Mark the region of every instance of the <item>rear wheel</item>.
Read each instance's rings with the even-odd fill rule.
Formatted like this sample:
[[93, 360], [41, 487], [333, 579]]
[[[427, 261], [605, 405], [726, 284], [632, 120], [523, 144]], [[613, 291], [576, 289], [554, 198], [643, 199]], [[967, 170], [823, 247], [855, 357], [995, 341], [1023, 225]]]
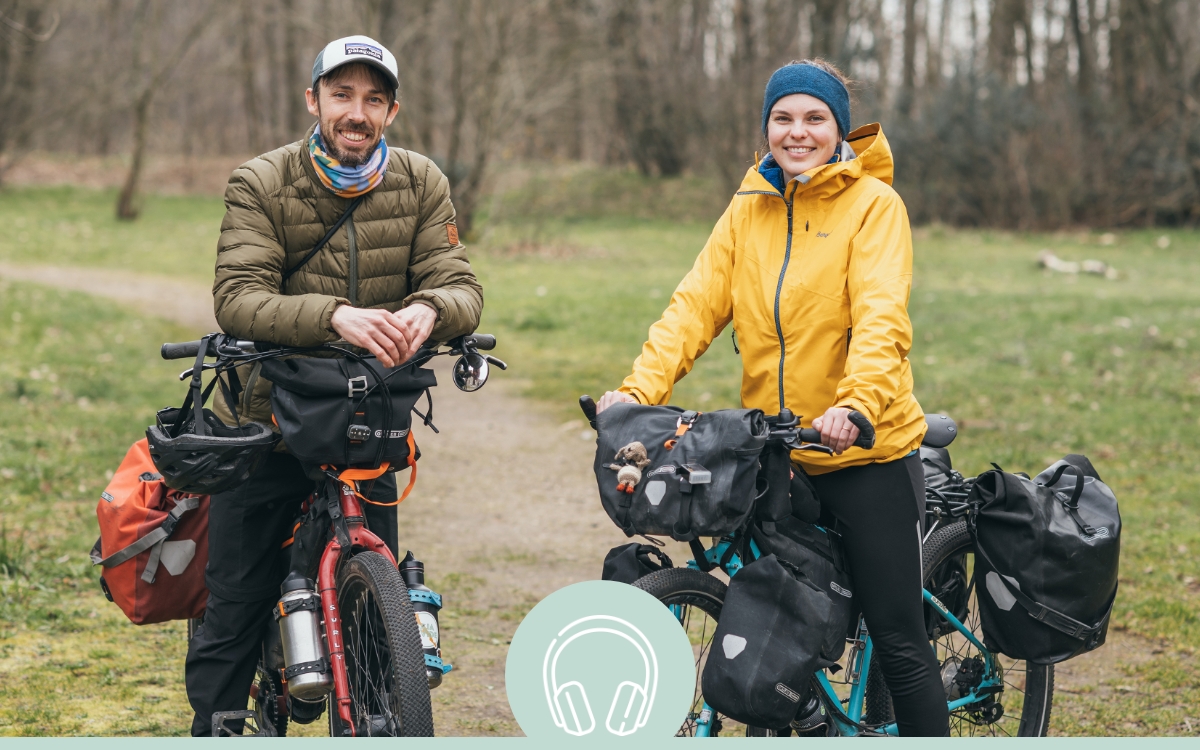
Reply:
[[[433, 720], [422, 646], [415, 616], [407, 590], [396, 567], [377, 552], [363, 552], [352, 557], [341, 566], [337, 578], [338, 603], [355, 736], [433, 736]], [[349, 736], [350, 728], [340, 719], [335, 694], [330, 694], [330, 736]]]
[[[1039, 665], [998, 655], [1003, 671], [1003, 690], [991, 700], [962, 707], [950, 713], [951, 736], [1045, 736], [1048, 730], [1054, 690], [1053, 665]], [[975, 591], [968, 584], [973, 554], [973, 543], [965, 521], [960, 521], [936, 530], [923, 545], [922, 557], [926, 588], [979, 639], [983, 640]], [[935, 650], [948, 700], [970, 689], [973, 680], [976, 685], [983, 660], [979, 650], [925, 604], [927, 624]], [[865, 721], [869, 724], [885, 724], [894, 720], [891, 701], [881, 672], [874, 663], [868, 674]]]

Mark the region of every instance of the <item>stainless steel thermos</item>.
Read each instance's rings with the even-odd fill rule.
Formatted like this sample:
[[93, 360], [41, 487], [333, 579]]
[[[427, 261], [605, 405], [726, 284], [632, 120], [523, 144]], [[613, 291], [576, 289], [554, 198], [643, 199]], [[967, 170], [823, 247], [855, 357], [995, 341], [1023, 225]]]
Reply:
[[281, 585], [282, 595], [273, 613], [279, 625], [285, 664], [284, 675], [290, 694], [301, 700], [312, 701], [322, 698], [332, 689], [333, 681], [327, 652], [321, 629], [321, 603], [313, 582], [294, 570]]
[[424, 566], [409, 550], [399, 566], [402, 577], [407, 587], [417, 621], [423, 649], [426, 656], [426, 674], [430, 688], [438, 687], [442, 683], [443, 673], [443, 664], [441, 660], [438, 612], [441, 607], [441, 597], [424, 585]]

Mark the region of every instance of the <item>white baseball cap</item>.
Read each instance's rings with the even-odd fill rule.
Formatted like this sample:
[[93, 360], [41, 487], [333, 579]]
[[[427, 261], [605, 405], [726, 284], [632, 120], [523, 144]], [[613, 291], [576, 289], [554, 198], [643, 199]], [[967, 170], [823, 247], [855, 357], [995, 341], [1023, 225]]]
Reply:
[[315, 89], [318, 79], [336, 68], [349, 63], [361, 62], [375, 67], [385, 73], [394, 90], [398, 88], [398, 72], [396, 60], [390, 51], [372, 38], [361, 35], [343, 37], [331, 42], [317, 55], [312, 72], [312, 85]]

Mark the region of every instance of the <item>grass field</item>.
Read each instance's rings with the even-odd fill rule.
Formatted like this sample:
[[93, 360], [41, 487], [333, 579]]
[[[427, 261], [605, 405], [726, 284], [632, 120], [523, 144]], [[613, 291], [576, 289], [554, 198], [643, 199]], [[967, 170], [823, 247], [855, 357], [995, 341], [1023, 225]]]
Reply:
[[[953, 451], [957, 468], [976, 474], [994, 461], [1011, 470], [1038, 471], [1067, 452], [1087, 453], [1119, 496], [1125, 524], [1121, 581], [1113, 628], [1154, 639], [1157, 651], [1106, 688], [1056, 696], [1055, 731], [1072, 734], [1174, 734], [1195, 732], [1200, 679], [1193, 653], [1200, 644], [1200, 456], [1195, 450], [1200, 411], [1200, 233], [1189, 231], [1023, 235], [932, 228], [917, 230], [916, 277], [910, 308], [917, 336], [912, 354], [919, 398], [926, 410], [949, 413], [964, 427]], [[178, 400], [177, 365], [156, 361], [157, 343], [191, 333], [95, 299], [35, 286], [0, 283], [0, 685], [0, 734], [181, 734], [183, 644], [177, 624], [134, 629], [98, 593], [86, 553], [95, 537], [94, 504], [110, 470], [160, 407]], [[600, 217], [564, 222], [543, 217], [534, 223], [513, 219], [484, 230], [470, 251], [486, 291], [485, 330], [501, 335], [499, 351], [530, 396], [555, 403], [564, 421], [579, 418], [574, 399], [615, 387], [708, 234], [705, 224]], [[114, 267], [208, 281], [222, 208], [218, 198], [150, 198], [140, 222], [120, 225], [111, 218], [112, 194], [64, 188], [0, 193], [0, 262]], [[709, 410], [737, 404], [739, 364], [726, 333], [676, 390], [676, 402]], [[1068, 259], [1098, 258], [1122, 271], [1119, 279], [1048, 275], [1035, 267], [1034, 255], [1045, 247]], [[96, 710], [100, 695], [122, 707], [120, 712]]]

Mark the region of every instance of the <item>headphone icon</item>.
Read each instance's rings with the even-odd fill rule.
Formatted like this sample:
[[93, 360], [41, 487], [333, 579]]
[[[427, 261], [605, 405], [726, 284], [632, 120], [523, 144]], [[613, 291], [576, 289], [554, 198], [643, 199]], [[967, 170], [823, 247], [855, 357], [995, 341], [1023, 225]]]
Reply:
[[615, 635], [626, 640], [636, 648], [641, 655], [645, 670], [645, 677], [640, 683], [628, 680], [621, 682], [614, 695], [607, 716], [605, 726], [610, 733], [619, 736], [631, 735], [647, 723], [656, 694], [658, 678], [658, 665], [655, 653], [648, 640], [640, 630], [625, 620], [607, 615], [595, 615], [576, 620], [560, 630], [547, 649], [543, 665], [543, 683], [551, 714], [556, 725], [570, 735], [585, 736], [595, 729], [595, 717], [583, 686], [579, 681], [573, 680], [559, 685], [556, 672], [559, 657], [568, 645], [585, 636], [593, 634]]

